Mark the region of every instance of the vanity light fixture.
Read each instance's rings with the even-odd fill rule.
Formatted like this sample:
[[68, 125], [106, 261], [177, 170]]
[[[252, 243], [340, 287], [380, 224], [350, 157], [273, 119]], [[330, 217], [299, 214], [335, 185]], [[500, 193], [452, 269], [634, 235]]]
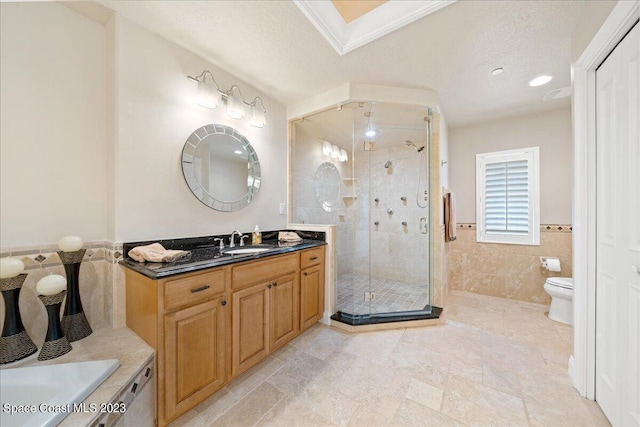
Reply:
[[330, 156], [332, 152], [332, 144], [328, 141], [324, 140], [326, 141], [323, 141], [322, 151], [324, 155]]
[[348, 160], [348, 155], [346, 151], [328, 141], [323, 139], [319, 139], [322, 143], [322, 154], [330, 157], [341, 162], [344, 162]]
[[348, 159], [348, 155], [346, 151], [347, 150], [341, 149], [339, 155], [339, 161], [342, 162], [346, 162]]
[[229, 90], [225, 91], [221, 90], [210, 71], [206, 70], [196, 77], [187, 76], [188, 80], [198, 83], [198, 88], [197, 103], [202, 106], [212, 109], [217, 108], [221, 101], [226, 104], [226, 110], [228, 116], [235, 119], [248, 118], [252, 126], [261, 128], [265, 126], [266, 122], [266, 109], [261, 98], [257, 96], [251, 103], [247, 103], [240, 89], [237, 85], [233, 85]]

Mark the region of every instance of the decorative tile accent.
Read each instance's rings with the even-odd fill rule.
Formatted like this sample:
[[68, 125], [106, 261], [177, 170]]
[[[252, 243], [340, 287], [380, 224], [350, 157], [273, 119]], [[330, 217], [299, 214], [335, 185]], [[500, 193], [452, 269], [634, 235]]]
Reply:
[[474, 223], [458, 223], [457, 226], [458, 229], [463, 229], [476, 230], [476, 224]]
[[[557, 232], [572, 233], [572, 224], [540, 224], [540, 232]], [[456, 228], [461, 229], [476, 230], [476, 223], [458, 223]]]
[[34, 258], [32, 258], [36, 261], [41, 263], [46, 260], [46, 257], [40, 254], [38, 255]]

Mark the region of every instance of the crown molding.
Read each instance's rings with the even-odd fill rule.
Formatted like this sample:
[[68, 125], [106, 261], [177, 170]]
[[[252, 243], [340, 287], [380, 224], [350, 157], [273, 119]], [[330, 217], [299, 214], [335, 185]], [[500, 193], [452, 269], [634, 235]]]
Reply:
[[335, 50], [339, 55], [343, 55], [434, 12], [455, 2], [455, 0], [408, 1], [404, 0], [389, 1], [351, 22], [346, 24], [331, 1], [293, 0], [298, 7]]

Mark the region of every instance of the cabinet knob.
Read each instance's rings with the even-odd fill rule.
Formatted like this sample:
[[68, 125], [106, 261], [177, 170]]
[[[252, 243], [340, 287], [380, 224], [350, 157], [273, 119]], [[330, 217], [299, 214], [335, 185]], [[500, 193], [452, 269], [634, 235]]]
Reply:
[[277, 282], [274, 282], [273, 285], [274, 287], [278, 285]]
[[306, 276], [309, 274], [306, 272], [304, 272], [303, 275]]
[[272, 286], [273, 285], [269, 284], [268, 283], [267, 288], [271, 288]]
[[221, 303], [222, 306], [226, 306], [227, 302], [226, 300], [223, 300]]

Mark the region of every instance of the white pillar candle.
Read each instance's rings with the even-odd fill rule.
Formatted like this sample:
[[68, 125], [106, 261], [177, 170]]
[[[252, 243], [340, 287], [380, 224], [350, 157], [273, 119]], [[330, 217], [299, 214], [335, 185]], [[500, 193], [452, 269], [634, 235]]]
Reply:
[[0, 259], [0, 279], [11, 278], [16, 277], [24, 271], [24, 263], [20, 259], [8, 257]]
[[36, 286], [36, 290], [38, 294], [48, 296], [57, 294], [66, 289], [66, 280], [63, 276], [59, 275], [52, 274], [44, 277], [38, 281]]
[[58, 246], [62, 252], [74, 252], [82, 249], [83, 245], [83, 241], [80, 237], [76, 236], [66, 236], [59, 239]]

